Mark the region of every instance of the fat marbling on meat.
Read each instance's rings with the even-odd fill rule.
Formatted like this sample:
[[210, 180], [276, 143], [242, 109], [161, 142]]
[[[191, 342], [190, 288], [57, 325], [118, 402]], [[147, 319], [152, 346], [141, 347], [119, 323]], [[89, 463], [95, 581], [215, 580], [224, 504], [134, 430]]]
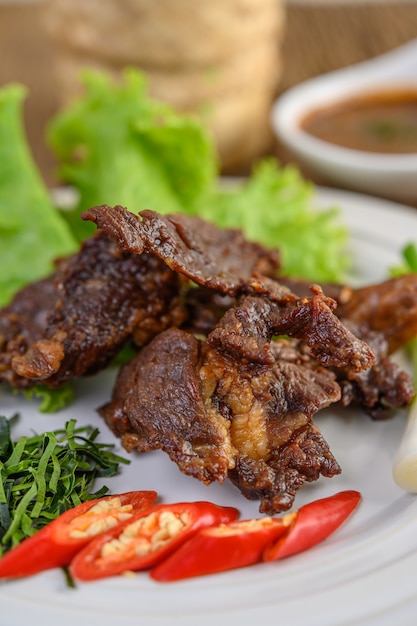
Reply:
[[[110, 402], [100, 408], [100, 413], [128, 450], [163, 449], [182, 471], [206, 483], [230, 478], [247, 498], [260, 500], [260, 512], [272, 513], [291, 508], [297, 490], [306, 482], [317, 480], [320, 475], [331, 477], [340, 472], [340, 467], [312, 418], [316, 412], [340, 399], [340, 389], [334, 373], [311, 356], [317, 348], [317, 358], [353, 364], [360, 370], [372, 365], [373, 356], [367, 345], [349, 333], [335, 317], [322, 294], [299, 300], [285, 291], [279, 298], [279, 287], [271, 283], [270, 291], [264, 286], [257, 295], [242, 296], [237, 305], [229, 310], [205, 341], [179, 329], [168, 329], [149, 343], [130, 363], [122, 368]], [[335, 343], [338, 351], [324, 351], [317, 343], [317, 321], [327, 328], [327, 345]], [[294, 339], [272, 339], [283, 327]], [[296, 339], [305, 341], [304, 348]]]

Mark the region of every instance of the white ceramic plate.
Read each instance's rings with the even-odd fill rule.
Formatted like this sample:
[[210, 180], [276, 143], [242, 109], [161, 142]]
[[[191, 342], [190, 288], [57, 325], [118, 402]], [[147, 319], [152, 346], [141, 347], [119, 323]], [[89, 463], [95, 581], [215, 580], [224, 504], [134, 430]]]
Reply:
[[[404, 626], [417, 624], [417, 587], [415, 581], [417, 562], [417, 497], [403, 492], [394, 484], [391, 474], [392, 459], [403, 432], [405, 413], [400, 413], [386, 422], [373, 422], [364, 414], [352, 410], [338, 411], [332, 408], [317, 416], [316, 420], [343, 470], [340, 476], [305, 486], [296, 497], [296, 505], [346, 489], [359, 489], [364, 499], [354, 516], [331, 538], [307, 552], [284, 561], [241, 569], [228, 573], [168, 584], [156, 584], [144, 572], [130, 579], [122, 577], [81, 585], [74, 590], [67, 587], [60, 569], [24, 580], [1, 584], [0, 589], [0, 626], [20, 626], [28, 621], [33, 626], [56, 623], [62, 626], [89, 624], [132, 626], [138, 624], [196, 626], [230, 625], [251, 626], [259, 622], [309, 626], [380, 625], [398, 623]], [[321, 188], [318, 193], [318, 203], [326, 207], [335, 203], [343, 209], [345, 221], [351, 229], [355, 282], [367, 283], [385, 279], [388, 267], [399, 262], [401, 247], [417, 234], [417, 211], [368, 197]], [[257, 503], [245, 501], [231, 484], [205, 486], [181, 474], [163, 452], [154, 452], [133, 457], [131, 464], [123, 468], [120, 476], [107, 482], [114, 493], [134, 489], [156, 489], [164, 502], [204, 499], [238, 507], [244, 517], [258, 516]], [[96, 414], [95, 408], [108, 399], [114, 375], [108, 372], [78, 384], [76, 402], [68, 409], [55, 415], [39, 415], [37, 406], [4, 391], [0, 393], [0, 410], [8, 416], [20, 410], [21, 420], [13, 435], [17, 437], [24, 432], [53, 430], [69, 419], [75, 416], [80, 424], [98, 424], [104, 441], [113, 441], [112, 436]]]

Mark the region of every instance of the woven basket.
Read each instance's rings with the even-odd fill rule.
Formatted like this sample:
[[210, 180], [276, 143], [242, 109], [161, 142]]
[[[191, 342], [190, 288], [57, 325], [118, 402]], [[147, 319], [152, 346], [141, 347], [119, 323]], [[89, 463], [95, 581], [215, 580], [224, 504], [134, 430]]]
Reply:
[[274, 143], [268, 113], [278, 92], [281, 73], [280, 55], [285, 23], [284, 0], [211, 0], [204, 4], [190, 0], [46, 0], [45, 25], [56, 49], [55, 59], [58, 90], [66, 104], [80, 89], [79, 72], [81, 68], [92, 67], [106, 70], [117, 77], [126, 65], [139, 67], [147, 76], [151, 96], [168, 102], [182, 113], [192, 113], [201, 117], [214, 136], [223, 170], [230, 172], [243, 167], [263, 154]]

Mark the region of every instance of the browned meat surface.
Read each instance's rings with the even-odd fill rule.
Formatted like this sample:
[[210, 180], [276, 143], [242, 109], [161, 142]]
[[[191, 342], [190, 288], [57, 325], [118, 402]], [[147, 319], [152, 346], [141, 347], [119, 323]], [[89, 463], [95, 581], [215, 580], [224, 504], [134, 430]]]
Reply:
[[228, 310], [218, 325], [210, 335], [209, 340], [213, 345], [221, 345], [231, 353], [242, 354], [249, 359], [270, 362], [270, 340], [273, 335], [287, 335], [305, 340], [313, 356], [324, 365], [336, 367], [347, 366], [355, 371], [361, 371], [370, 367], [375, 363], [375, 358], [368, 345], [351, 333], [333, 313], [336, 304], [333, 300], [326, 297], [318, 286], [312, 286], [312, 296], [308, 298], [299, 298], [273, 280], [265, 279], [248, 280], [246, 291], [255, 295], [243, 297], [238, 305]]
[[177, 215], [161, 215], [151, 211], [141, 211], [138, 216], [131, 213], [121, 206], [111, 207], [105, 205], [92, 208], [83, 214], [83, 219], [94, 221], [97, 226], [112, 235], [122, 250], [139, 254], [144, 252], [155, 255], [166, 263], [173, 271], [183, 274], [198, 284], [231, 295], [237, 295], [248, 278], [256, 272], [270, 277], [275, 274], [279, 266], [278, 252], [269, 250], [258, 244], [247, 241], [240, 230], [231, 229], [227, 230], [221, 229], [195, 216]]
[[5, 382], [12, 386], [21, 388], [33, 386], [33, 381], [17, 374], [10, 366], [13, 358], [26, 352], [29, 345], [41, 339], [44, 335], [48, 318], [55, 304], [56, 297], [55, 290], [55, 274], [48, 278], [29, 285], [17, 293], [12, 302], [1, 310], [0, 315], [0, 382]]
[[204, 482], [223, 481], [228, 476], [247, 498], [261, 500], [260, 510], [269, 514], [291, 508], [296, 491], [307, 481], [317, 480], [321, 474], [330, 477], [340, 472], [340, 468], [311, 418], [316, 411], [340, 399], [340, 389], [331, 372], [323, 368], [305, 368], [305, 357], [282, 341], [285, 346], [279, 351], [274, 365], [244, 366], [218, 353], [192, 335], [178, 329], [168, 329], [153, 340], [127, 365], [122, 368], [110, 402], [100, 409], [100, 413], [128, 451], [164, 450], [183, 472]]
[[131, 339], [140, 346], [168, 326], [180, 324], [184, 316], [183, 307], [179, 304], [180, 278], [156, 257], [123, 253], [109, 236], [104, 233], [99, 233], [84, 243], [79, 252], [62, 263], [55, 278], [55, 297], [48, 323], [42, 336], [33, 343], [29, 342], [27, 351], [11, 358], [11, 367], [18, 376], [32, 380], [32, 384], [42, 380], [51, 386], [58, 385], [70, 378], [92, 374], [107, 366], [124, 344]]
[[[332, 371], [318, 364], [310, 355], [314, 350], [324, 363], [328, 361], [363, 369], [373, 364], [373, 356], [367, 345], [343, 328], [321, 293], [314, 293], [310, 299], [298, 299], [287, 290], [267, 281], [252, 281], [248, 287], [255, 294], [242, 297], [239, 303], [228, 311], [205, 342], [181, 330], [171, 329], [154, 339], [121, 373], [115, 387], [112, 400], [100, 410], [108, 425], [119, 436], [127, 449], [147, 450], [157, 448], [165, 450], [184, 472], [205, 482], [222, 481], [227, 475], [247, 498], [261, 499], [260, 512], [271, 513], [286, 510], [291, 507], [297, 490], [307, 481], [317, 480], [320, 475], [333, 476], [341, 470], [312, 419], [317, 411], [340, 399], [340, 388]], [[307, 345], [303, 348], [294, 341], [284, 339], [272, 341], [273, 336], [282, 332], [300, 339]]]
[[[3, 378], [30, 385], [42, 381], [51, 386], [57, 386], [71, 378], [93, 374], [106, 366], [125, 343], [131, 339], [138, 346], [145, 345], [149, 339], [168, 327], [181, 325], [187, 316], [187, 308], [182, 303], [192, 278], [208, 286], [235, 292], [254, 271], [274, 272], [279, 264], [277, 252], [269, 252], [261, 246], [247, 242], [239, 230], [223, 231], [197, 218], [178, 216], [163, 217], [149, 211], [145, 212], [140, 220], [123, 208], [105, 209], [102, 220], [110, 220], [110, 235], [103, 231], [85, 242], [78, 253], [62, 261], [53, 280], [55, 301], [50, 303], [48, 323], [38, 337], [20, 344], [19, 349], [3, 355]], [[114, 223], [120, 217], [119, 227], [129, 241], [134, 237], [128, 227], [133, 219], [136, 235], [136, 246], [124, 243], [122, 250], [113, 238]], [[97, 212], [100, 217], [102, 208], [98, 207]]]
[[[415, 394], [412, 377], [389, 356], [404, 346], [417, 334], [417, 275], [408, 275], [386, 280], [381, 283], [356, 289], [340, 285], [323, 285], [326, 295], [331, 295], [338, 303], [335, 313], [354, 334], [368, 343], [376, 357], [376, 363], [364, 372], [357, 373], [346, 367], [337, 370], [337, 377], [342, 389], [341, 405], [346, 406], [352, 403], [357, 403], [374, 419], [386, 419], [392, 414], [392, 410], [408, 406]], [[307, 295], [310, 284], [285, 278], [283, 284], [292, 289], [299, 295]]]
[[347, 368], [342, 368], [336, 371], [338, 380], [342, 391], [341, 405], [346, 406], [356, 402], [374, 419], [378, 420], [390, 417], [393, 409], [400, 409], [408, 406], [415, 394], [412, 377], [397, 364], [389, 355], [389, 347], [384, 335], [380, 332], [370, 330], [366, 325], [358, 327], [345, 319], [345, 324], [351, 328], [355, 335], [364, 339], [371, 348], [376, 357], [376, 364], [364, 372], [354, 372]]
[[[337, 302], [336, 315], [343, 320], [348, 320], [358, 327], [368, 326], [369, 330], [381, 333], [387, 342], [388, 355], [403, 347], [414, 337], [417, 336], [417, 274], [408, 274], [359, 288], [353, 288], [348, 286], [331, 284], [321, 285], [325, 294]], [[307, 282], [285, 278], [279, 281], [299, 296], [307, 296], [311, 285]]]
[[222, 481], [226, 476], [232, 457], [231, 443], [228, 435], [229, 421], [206, 409], [198, 374], [201, 358], [201, 343], [192, 335], [177, 329], [169, 329], [158, 336], [140, 352], [136, 358], [122, 369], [115, 387], [112, 402], [99, 411], [115, 433], [122, 436], [122, 443], [129, 451], [134, 448], [140, 451], [163, 449], [178, 465], [181, 471], [207, 483], [217, 480]]
[[184, 305], [187, 311], [187, 319], [181, 328], [198, 335], [207, 336], [215, 327], [226, 311], [235, 304], [236, 300], [234, 297], [222, 294], [215, 290], [200, 286], [194, 286], [187, 291], [184, 296]]
[[411, 274], [390, 279], [379, 284], [375, 284], [352, 290], [349, 298], [338, 307], [338, 316], [342, 319], [347, 319], [358, 325], [367, 325], [371, 331], [381, 332], [387, 341], [389, 355], [405, 346], [413, 337], [417, 336], [417, 274]]

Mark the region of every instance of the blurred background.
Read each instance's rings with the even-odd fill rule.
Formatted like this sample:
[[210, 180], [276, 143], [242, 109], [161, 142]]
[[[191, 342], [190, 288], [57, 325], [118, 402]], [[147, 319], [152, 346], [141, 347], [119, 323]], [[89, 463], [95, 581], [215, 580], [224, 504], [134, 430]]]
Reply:
[[28, 86], [28, 95], [25, 105], [25, 123], [33, 154], [48, 184], [55, 184], [53, 157], [44, 143], [44, 130], [47, 120], [76, 94], [80, 87], [77, 77], [79, 69], [86, 66], [106, 69], [116, 75], [126, 65], [138, 66], [148, 74], [151, 94], [172, 104], [181, 111], [193, 112], [203, 117], [212, 131], [217, 143], [223, 174], [246, 174], [259, 156], [275, 153], [284, 163], [288, 157], [273, 137], [269, 120], [270, 109], [275, 98], [288, 88], [308, 78], [370, 58], [403, 44], [417, 36], [417, 0], [212, 0], [206, 3], [187, 0], [0, 0], [0, 86], [16, 80]]

